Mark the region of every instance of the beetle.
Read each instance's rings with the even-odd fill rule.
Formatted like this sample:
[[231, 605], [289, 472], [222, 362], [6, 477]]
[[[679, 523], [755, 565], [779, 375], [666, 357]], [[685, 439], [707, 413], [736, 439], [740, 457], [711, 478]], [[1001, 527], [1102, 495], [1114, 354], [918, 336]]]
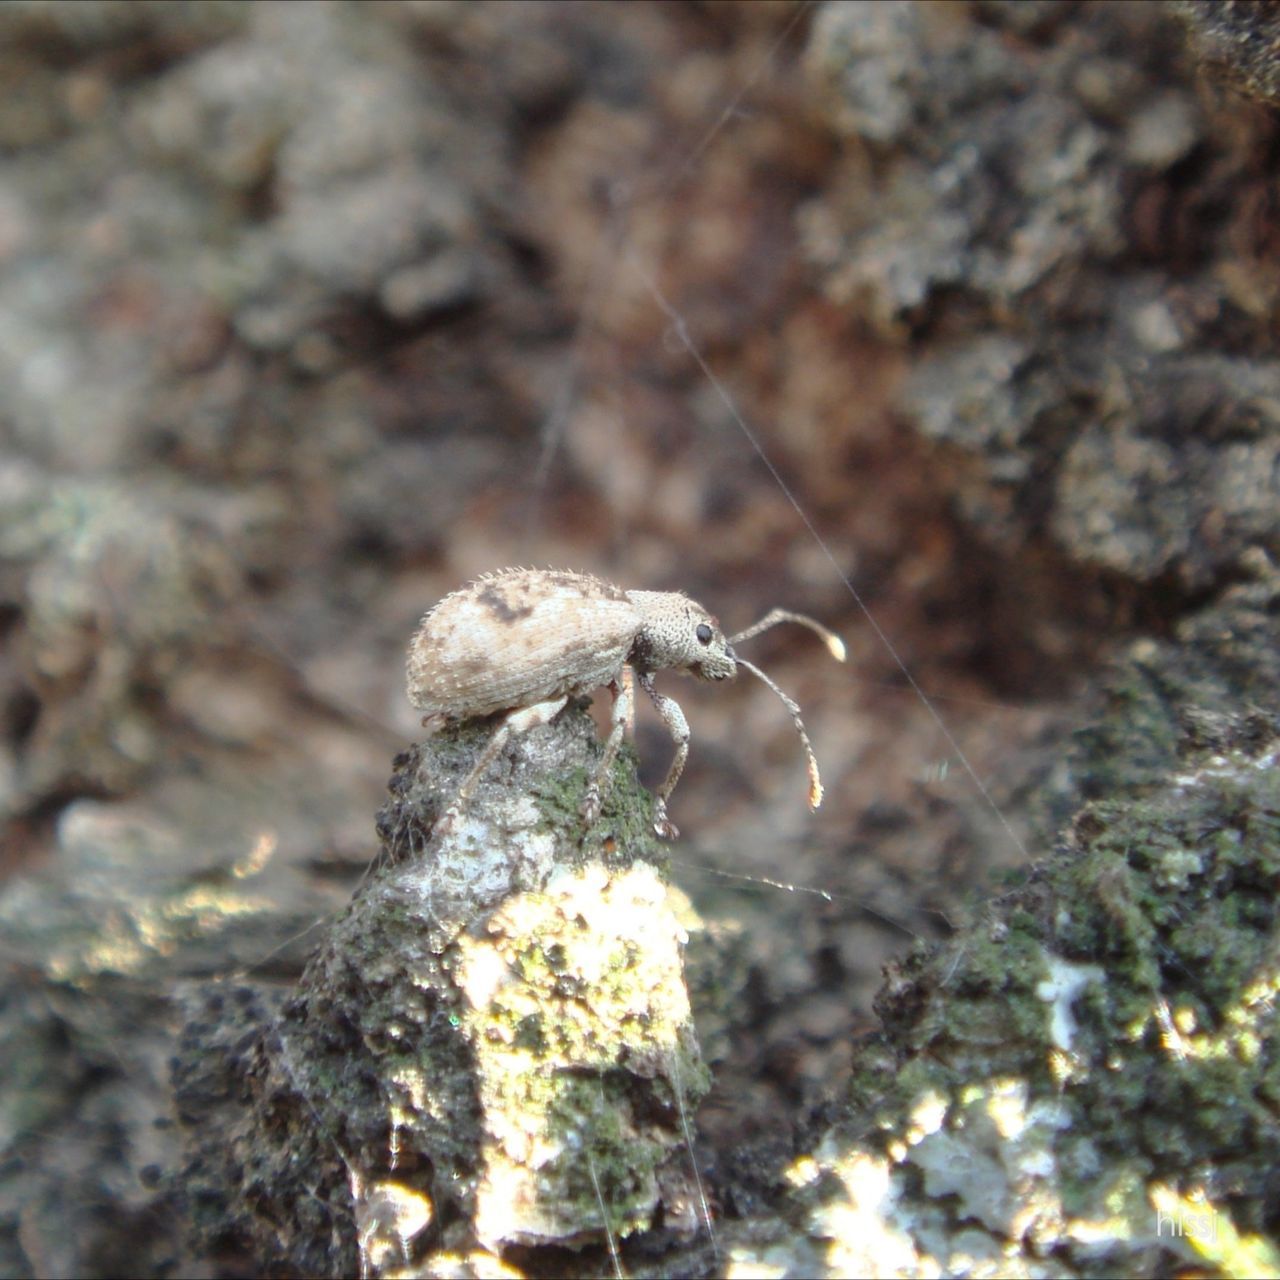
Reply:
[[798, 622], [819, 634], [836, 660], [844, 661], [845, 646], [831, 631], [804, 615], [776, 608], [750, 627], [727, 639], [713, 614], [681, 592], [627, 590], [593, 576], [569, 571], [514, 568], [486, 574], [441, 599], [422, 619], [407, 655], [407, 684], [410, 703], [424, 711], [423, 724], [427, 729], [506, 712], [436, 828], [446, 831], [481, 774], [496, 757], [510, 736], [549, 722], [572, 698], [606, 686], [614, 698], [611, 726], [599, 767], [587, 786], [580, 813], [589, 828], [599, 817], [611, 767], [634, 710], [634, 682], [650, 697], [676, 745], [676, 754], [654, 802], [653, 826], [659, 836], [672, 840], [679, 832], [667, 815], [667, 804], [687, 760], [690, 730], [678, 702], [655, 689], [655, 673], [668, 667], [710, 681], [732, 680], [743, 667], [768, 684], [789, 710], [807, 756], [810, 807], [816, 809], [823, 795], [817, 764], [796, 704], [763, 672], [735, 654], [732, 646], [781, 622]]

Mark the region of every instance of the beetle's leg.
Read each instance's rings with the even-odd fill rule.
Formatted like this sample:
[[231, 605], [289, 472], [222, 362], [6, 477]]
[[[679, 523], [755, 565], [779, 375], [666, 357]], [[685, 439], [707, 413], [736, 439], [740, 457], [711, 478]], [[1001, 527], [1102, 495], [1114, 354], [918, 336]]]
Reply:
[[637, 674], [638, 681], [653, 702], [676, 745], [676, 753], [666, 777], [659, 790], [654, 809], [654, 830], [663, 839], [675, 839], [679, 831], [667, 816], [666, 803], [681, 775], [687, 758], [690, 733], [687, 721], [681, 709], [674, 699], [656, 691], [653, 674], [642, 672]]
[[624, 666], [621, 675], [607, 686], [613, 697], [611, 727], [600, 763], [593, 778], [588, 785], [581, 809], [582, 820], [590, 828], [599, 817], [604, 796], [607, 792], [609, 775], [624, 734], [634, 719], [634, 683], [630, 676], [630, 667]]
[[448, 807], [433, 828], [432, 836], [443, 835], [449, 831], [479, 778], [497, 756], [513, 733], [522, 733], [548, 722], [564, 708], [568, 696], [531, 705], [508, 713], [495, 730], [492, 737], [459, 787]]
[[626, 716], [626, 731], [634, 735], [635, 725], [635, 699], [634, 695], [635, 675], [633, 668], [629, 665], [624, 665], [622, 669], [622, 688], [623, 694], [627, 701]]

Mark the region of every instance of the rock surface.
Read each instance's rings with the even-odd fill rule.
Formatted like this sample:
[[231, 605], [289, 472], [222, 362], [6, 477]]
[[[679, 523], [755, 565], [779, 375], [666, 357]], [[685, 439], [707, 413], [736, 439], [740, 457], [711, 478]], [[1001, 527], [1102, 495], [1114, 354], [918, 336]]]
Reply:
[[573, 803], [601, 754], [590, 718], [577, 711], [517, 738], [499, 780], [482, 783], [445, 834], [432, 833], [439, 814], [487, 741], [488, 726], [449, 731], [400, 757], [381, 820], [384, 842], [379, 864], [287, 996], [224, 982], [187, 990], [188, 1020], [174, 1065], [175, 1097], [189, 1155], [174, 1185], [210, 1252], [233, 1236], [250, 1257], [303, 1274], [442, 1274], [453, 1260], [525, 1252], [532, 1262], [551, 1246], [577, 1250], [580, 1270], [606, 1265], [604, 1250], [644, 1231], [646, 1251], [698, 1232], [699, 1181], [690, 1120], [707, 1082], [692, 1023], [680, 960], [692, 912], [656, 864], [656, 842], [645, 830], [650, 802], [626, 763], [598, 825], [584, 833]]

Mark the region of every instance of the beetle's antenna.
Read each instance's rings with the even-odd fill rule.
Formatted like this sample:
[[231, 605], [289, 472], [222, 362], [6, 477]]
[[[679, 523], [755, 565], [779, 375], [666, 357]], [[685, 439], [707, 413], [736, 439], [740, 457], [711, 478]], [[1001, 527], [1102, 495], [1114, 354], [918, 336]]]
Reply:
[[768, 676], [761, 670], [750, 663], [740, 658], [736, 658], [737, 665], [747, 669], [764, 683], [779, 697], [790, 713], [806, 754], [809, 783], [808, 803], [811, 809], [815, 810], [820, 806], [823, 795], [823, 791], [816, 759], [809, 739], [801, 718], [799, 706]]
[[846, 657], [846, 649], [844, 643], [839, 636], [812, 618], [805, 615], [779, 608], [775, 608], [753, 625], [730, 637], [730, 644], [735, 644], [743, 640], [751, 638], [781, 622], [792, 622], [805, 626], [814, 632], [822, 639], [828, 650], [837, 661], [844, 662]]

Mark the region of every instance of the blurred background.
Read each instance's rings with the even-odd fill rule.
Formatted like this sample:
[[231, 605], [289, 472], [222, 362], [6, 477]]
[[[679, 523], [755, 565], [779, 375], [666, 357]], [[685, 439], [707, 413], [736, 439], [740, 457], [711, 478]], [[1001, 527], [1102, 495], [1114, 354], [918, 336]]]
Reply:
[[[684, 3], [44, 3], [17, 0], [0, 8], [0, 900], [9, 972], [0, 1035], [11, 1069], [0, 1192], [0, 1272], [108, 1274], [129, 1228], [129, 1265], [164, 1270], [165, 1065], [172, 984], [245, 966], [288, 981], [316, 937], [299, 932], [343, 903], [370, 859], [391, 756], [420, 731], [404, 694], [403, 653], [419, 616], [442, 595], [483, 571], [518, 564], [588, 570], [627, 587], [686, 590], [736, 631], [776, 604], [812, 613], [845, 635], [851, 659], [838, 668], [808, 634], [779, 627], [748, 652], [802, 704], [827, 785], [826, 805], [807, 814], [803, 760], [785, 711], [754, 681], [712, 688], [660, 677], [694, 730], [688, 770], [674, 798], [673, 873], [707, 918], [735, 1016], [703, 1030], [719, 1082], [699, 1121], [713, 1141], [786, 1144], [795, 1112], [838, 1091], [887, 958], [940, 933], [1000, 876], [1045, 855], [1071, 786], [1066, 748], [1101, 662], [1134, 629], [1158, 634], [1232, 575], [1244, 546], [1276, 543], [1280, 380], [1274, 359], [1274, 122], [1262, 109], [1202, 79], [1176, 14], [1164, 5]], [[656, 783], [672, 755], [664, 728], [641, 707], [637, 741], [644, 777]], [[73, 1232], [55, 1226], [65, 1204], [86, 1206]]]

